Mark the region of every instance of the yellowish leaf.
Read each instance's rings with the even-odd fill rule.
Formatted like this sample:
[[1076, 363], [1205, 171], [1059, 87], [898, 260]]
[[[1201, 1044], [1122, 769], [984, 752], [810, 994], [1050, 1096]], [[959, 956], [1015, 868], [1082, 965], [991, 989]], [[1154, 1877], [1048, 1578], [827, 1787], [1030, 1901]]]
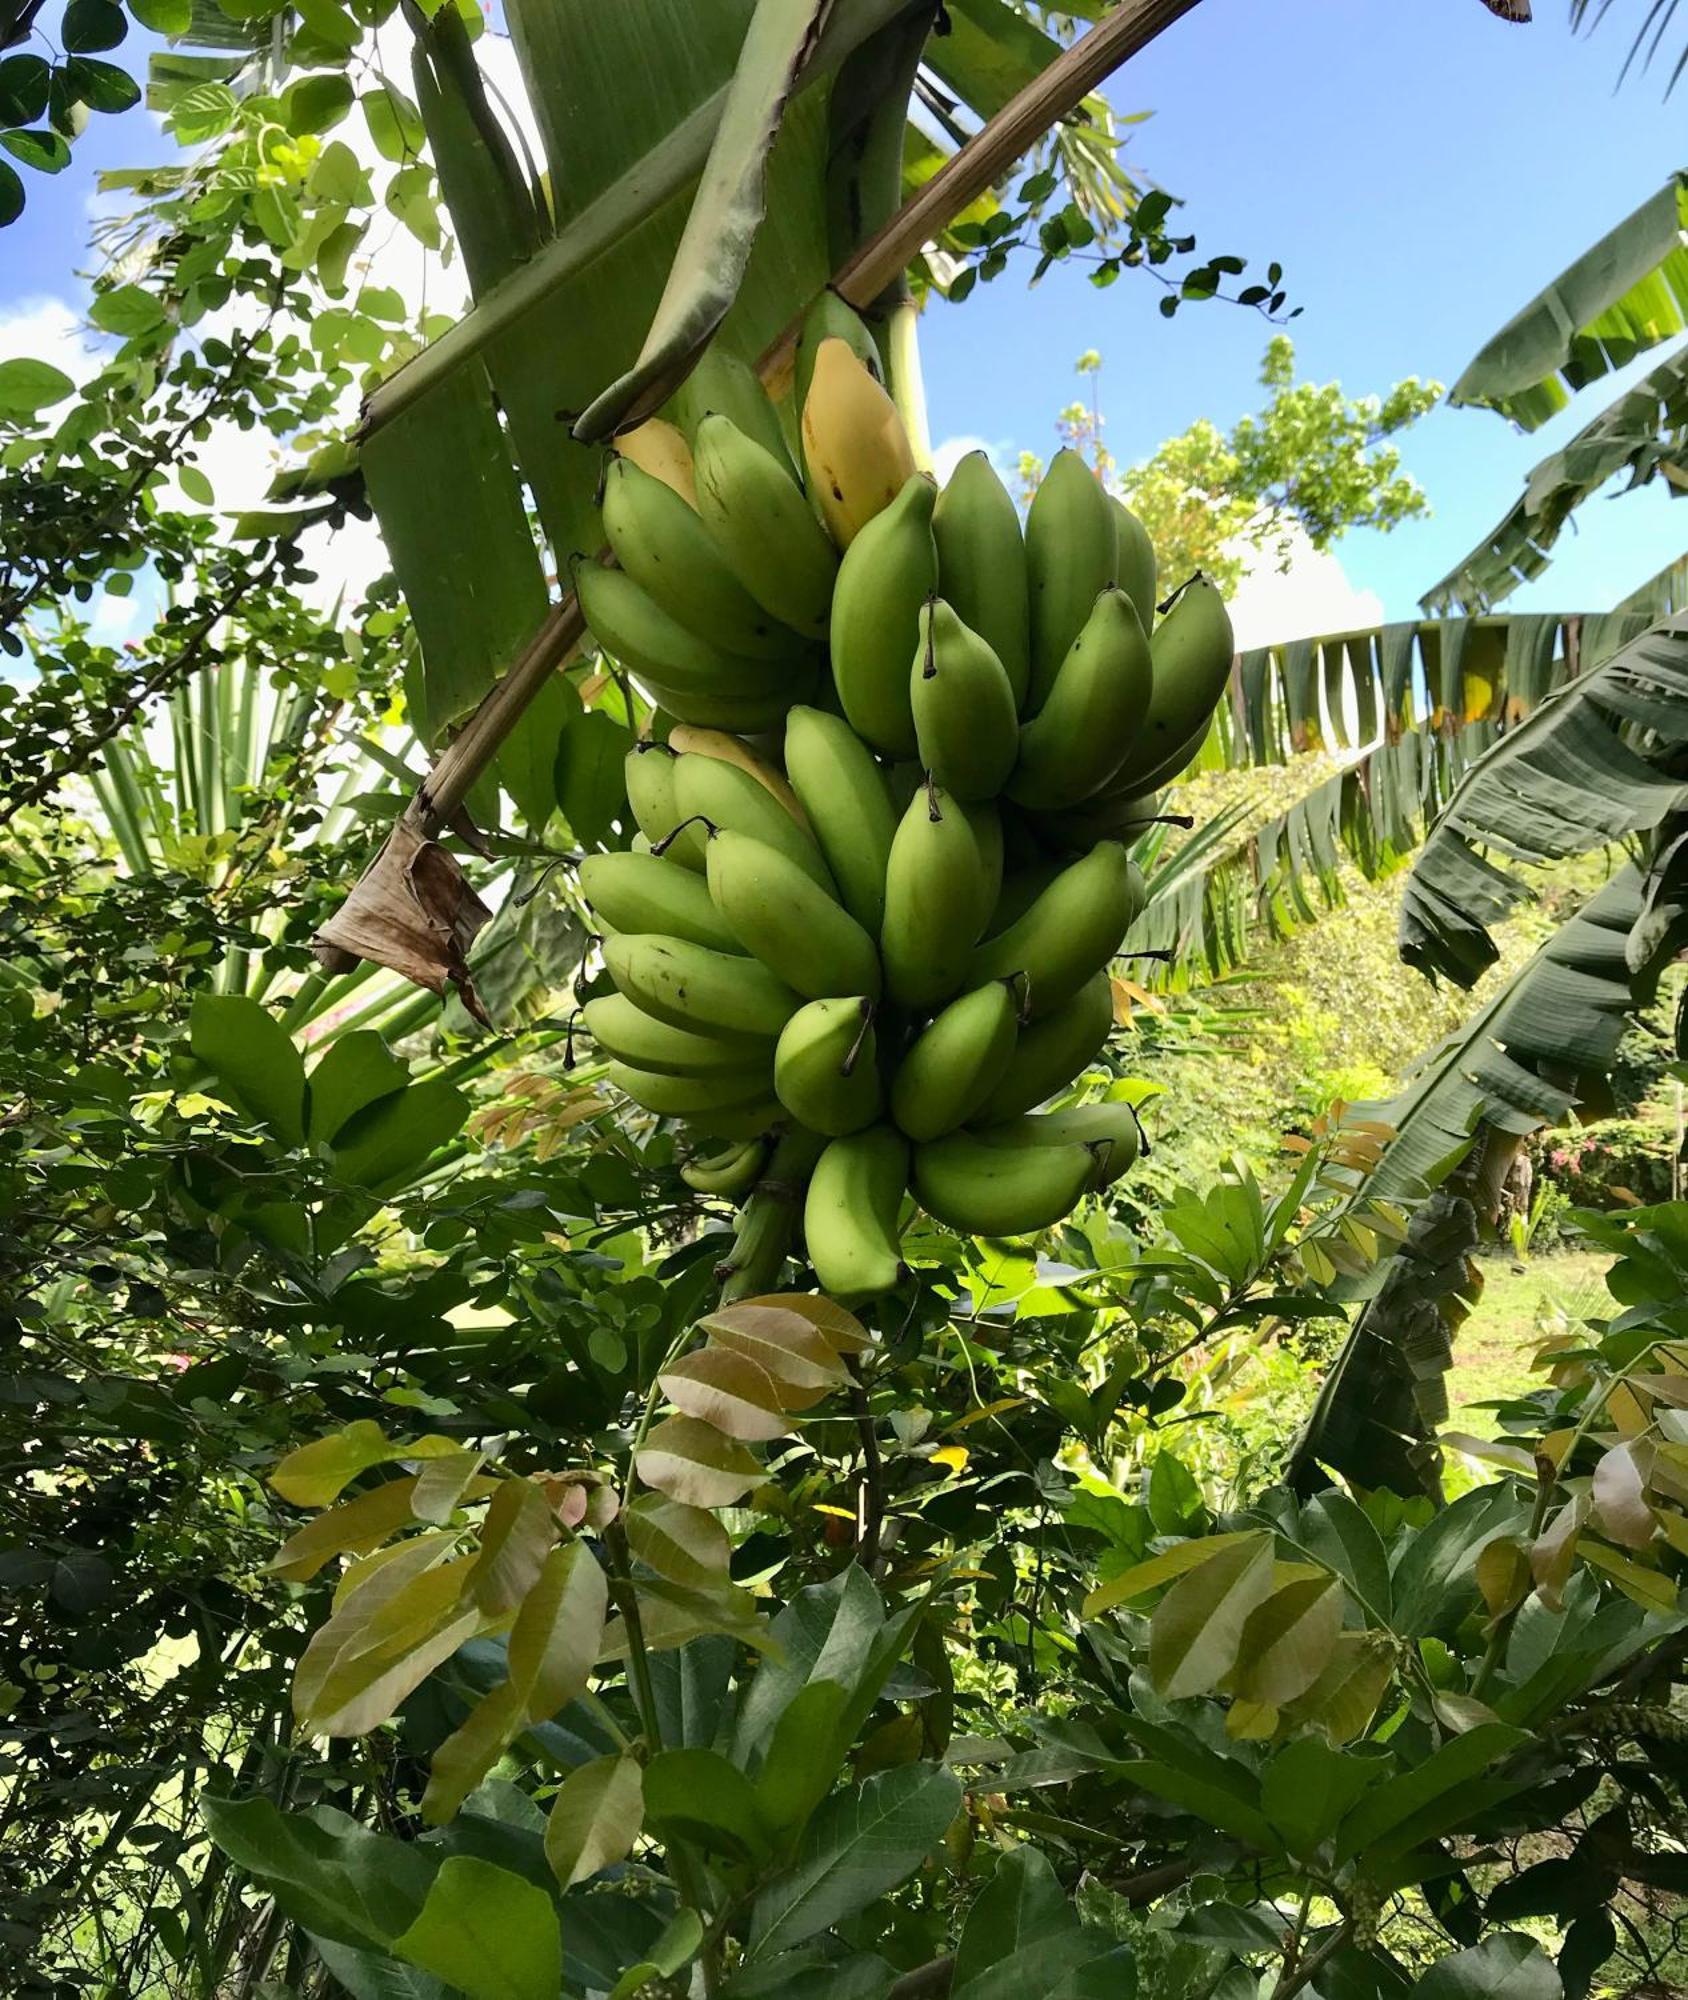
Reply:
[[627, 1858], [642, 1826], [643, 1806], [642, 1778], [639, 1764], [629, 1756], [605, 1756], [575, 1769], [560, 1787], [548, 1820], [544, 1845], [547, 1860], [564, 1890]]
[[1624, 1443], [1605, 1452], [1595, 1466], [1592, 1483], [1593, 1523], [1606, 1538], [1627, 1549], [1643, 1549], [1654, 1539], [1655, 1523], [1653, 1512], [1645, 1498], [1645, 1476], [1634, 1446]]
[[680, 1416], [666, 1419], [649, 1433], [635, 1460], [636, 1473], [645, 1484], [684, 1504], [705, 1508], [728, 1506], [740, 1499], [763, 1479], [763, 1467], [742, 1446], [695, 1418]]
[[509, 1674], [518, 1694], [523, 1719], [530, 1724], [547, 1721], [584, 1690], [598, 1655], [607, 1612], [607, 1584], [602, 1570], [588, 1545], [577, 1541], [550, 1551], [538, 1578], [519, 1607], [508, 1640]]
[[858, 1320], [844, 1308], [824, 1296], [799, 1293], [764, 1294], [746, 1304], [785, 1309], [803, 1316], [838, 1354], [868, 1353], [874, 1344], [871, 1336]]
[[792, 1421], [781, 1408], [781, 1391], [764, 1367], [744, 1354], [713, 1346], [680, 1358], [658, 1376], [659, 1386], [672, 1404], [684, 1415], [698, 1419], [743, 1442], [767, 1442], [792, 1430]]
[[320, 1507], [330, 1505], [354, 1477], [378, 1464], [400, 1459], [419, 1460], [454, 1455], [462, 1448], [456, 1441], [433, 1435], [405, 1443], [392, 1443], [373, 1420], [359, 1420], [328, 1436], [295, 1449], [284, 1456], [269, 1474], [268, 1485], [284, 1499], [300, 1507]]
[[626, 1536], [635, 1556], [658, 1574], [685, 1587], [706, 1588], [727, 1578], [732, 1544], [724, 1527], [712, 1513], [654, 1494], [645, 1494], [632, 1505], [625, 1517]]
[[417, 1482], [413, 1476], [390, 1481], [372, 1491], [336, 1505], [307, 1523], [286, 1542], [267, 1566], [269, 1572], [301, 1584], [317, 1574], [328, 1561], [341, 1554], [363, 1554], [375, 1548], [413, 1519], [411, 1504]]
[[490, 1618], [498, 1618], [518, 1605], [535, 1583], [548, 1553], [556, 1539], [556, 1525], [543, 1488], [533, 1480], [510, 1478], [501, 1482], [487, 1509], [469, 1593]]
[[1491, 1618], [1498, 1618], [1519, 1604], [1530, 1590], [1532, 1578], [1529, 1557], [1520, 1543], [1510, 1536], [1498, 1536], [1482, 1547], [1475, 1565], [1475, 1579]]
[[1119, 1605], [1145, 1595], [1213, 1558], [1227, 1548], [1259, 1539], [1257, 1530], [1193, 1539], [1131, 1567], [1088, 1594], [1083, 1607], [1083, 1618], [1092, 1619]]
[[1234, 1682], [1239, 1699], [1278, 1709], [1308, 1691], [1330, 1660], [1342, 1622], [1342, 1594], [1333, 1577], [1321, 1574], [1289, 1583], [1255, 1606], [1241, 1628]]
[[462, 1724], [435, 1749], [430, 1764], [430, 1776], [420, 1806], [420, 1816], [429, 1825], [442, 1825], [451, 1819], [500, 1758], [523, 1726], [522, 1707], [519, 1690], [507, 1681], [494, 1687], [476, 1703]]

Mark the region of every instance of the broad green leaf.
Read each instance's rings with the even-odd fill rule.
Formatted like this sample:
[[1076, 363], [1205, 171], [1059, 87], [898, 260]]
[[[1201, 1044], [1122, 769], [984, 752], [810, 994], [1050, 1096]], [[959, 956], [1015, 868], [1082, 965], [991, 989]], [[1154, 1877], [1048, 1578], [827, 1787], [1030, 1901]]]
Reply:
[[29, 357], [0, 361], [0, 418], [28, 418], [73, 394], [75, 385], [70, 377], [50, 364]]
[[300, 1657], [293, 1684], [293, 1707], [301, 1725], [313, 1733], [329, 1737], [363, 1735], [387, 1719], [423, 1679], [481, 1627], [482, 1614], [463, 1597], [473, 1559], [467, 1557], [409, 1574], [409, 1565], [398, 1558], [387, 1562], [318, 1629]]
[[741, 48], [701, 180], [651, 324], [636, 362], [591, 405], [574, 427], [582, 442], [601, 441], [632, 420], [652, 415], [663, 396], [651, 401], [646, 394], [653, 380], [702, 350], [733, 304], [766, 209], [769, 158], [785, 112], [829, 10], [825, 0], [758, 0]]
[[0, 147], [36, 171], [54, 175], [70, 165], [70, 147], [58, 133], [46, 128], [32, 130], [14, 129], [0, 131]]
[[371, 140], [380, 156], [394, 164], [420, 157], [426, 138], [420, 115], [411, 99], [384, 75], [377, 89], [364, 93], [360, 99]]
[[1673, 175], [1663, 188], [1556, 277], [1484, 346], [1455, 384], [1448, 400], [1455, 405], [1482, 404], [1500, 411], [1523, 429], [1533, 430], [1569, 403], [1569, 392], [1627, 364], [1646, 349], [1688, 328], [1688, 250], [1683, 244], [1688, 225], [1688, 176]]
[[810, 1823], [792, 1867], [761, 1890], [751, 1913], [747, 1957], [765, 1958], [831, 1928], [901, 1882], [916, 1869], [941, 1838], [961, 1804], [962, 1788], [953, 1774], [935, 1765], [920, 1763], [879, 1774], [830, 1800]]
[[624, 760], [635, 739], [632, 731], [601, 709], [582, 709], [576, 704], [565, 710], [563, 725], [557, 737], [551, 781], [557, 805], [577, 842], [587, 847], [611, 844], [616, 820], [626, 816], [626, 791], [623, 773]]
[[1424, 1808], [1479, 1777], [1491, 1765], [1527, 1739], [1527, 1732], [1498, 1723], [1480, 1726], [1449, 1741], [1420, 1764], [1377, 1786], [1342, 1822], [1337, 1837], [1336, 1857], [1339, 1864], [1377, 1845]]
[[630, 2000], [654, 1979], [671, 1979], [696, 1957], [704, 1936], [703, 1919], [695, 1909], [682, 1905], [651, 1948], [651, 1956], [625, 1972], [610, 1991], [609, 2000]]
[[766, 1476], [763, 1467], [743, 1446], [725, 1437], [709, 1425], [689, 1416], [670, 1417], [650, 1431], [635, 1458], [635, 1469], [641, 1481], [670, 1498], [690, 1506], [713, 1508], [735, 1504]]
[[607, 1582], [588, 1544], [576, 1541], [552, 1550], [521, 1603], [508, 1641], [509, 1676], [521, 1695], [525, 1719], [531, 1723], [546, 1721], [585, 1689], [601, 1643], [607, 1608]]
[[1340, 1745], [1361, 1736], [1370, 1724], [1394, 1673], [1393, 1645], [1385, 1634], [1345, 1632], [1338, 1637], [1328, 1665], [1302, 1698], [1292, 1704], [1289, 1712], [1292, 1720], [1316, 1723], [1332, 1743]]
[[[755, 1648], [771, 1647], [773, 1643], [757, 1615], [756, 1601], [746, 1590], [720, 1585], [699, 1591], [658, 1578], [640, 1579], [639, 1596], [643, 1643], [650, 1652], [686, 1646], [690, 1641], [703, 1635], [724, 1634]], [[599, 1653], [600, 1662], [627, 1659], [630, 1647], [625, 1620], [617, 1616], [606, 1625]]]
[[652, 1494], [642, 1495], [623, 1517], [628, 1543], [639, 1560], [668, 1580], [695, 1589], [707, 1589], [726, 1580], [732, 1545], [725, 1528], [712, 1513]]
[[1238, 1699], [1278, 1708], [1306, 1693], [1329, 1663], [1342, 1624], [1343, 1598], [1340, 1584], [1324, 1574], [1290, 1581], [1258, 1605], [1248, 1616], [1242, 1628], [1233, 1687]]
[[409, 1080], [408, 1067], [391, 1054], [383, 1037], [372, 1030], [356, 1030], [336, 1037], [310, 1072], [307, 1135], [312, 1142], [332, 1142], [355, 1114], [407, 1087]]
[[488, 1506], [468, 1588], [475, 1601], [490, 1618], [498, 1618], [515, 1609], [538, 1581], [557, 1537], [556, 1523], [542, 1488], [532, 1480], [511, 1477], [502, 1481]]
[[1118, 1766], [1119, 1776], [1206, 1822], [1263, 1851], [1272, 1852], [1279, 1844], [1272, 1824], [1259, 1809], [1238, 1798], [1231, 1790], [1193, 1773], [1153, 1759], [1128, 1761]]
[[192, 0], [128, 0], [130, 11], [141, 24], [160, 36], [171, 38], [185, 35], [192, 22]]
[[48, 107], [52, 73], [50, 64], [40, 55], [25, 52], [0, 57], [0, 125], [28, 125], [41, 117]]
[[430, 1760], [430, 1776], [420, 1806], [420, 1816], [428, 1825], [443, 1825], [455, 1815], [469, 1795], [476, 1790], [524, 1726], [521, 1691], [507, 1680], [488, 1691], [474, 1706], [463, 1722], [435, 1749]]
[[269, 1473], [267, 1483], [283, 1498], [300, 1507], [327, 1507], [353, 1478], [376, 1465], [397, 1460], [428, 1460], [454, 1456], [462, 1449], [455, 1440], [432, 1434], [411, 1441], [390, 1441], [373, 1420], [362, 1419], [286, 1454]]
[[770, 1833], [759, 1808], [757, 1796], [743, 1773], [720, 1753], [701, 1748], [663, 1750], [650, 1760], [644, 1772], [644, 1801], [646, 1821], [666, 1837], [668, 1831], [693, 1844], [735, 1859], [766, 1855]]
[[456, 1135], [468, 1113], [469, 1099], [445, 1078], [436, 1077], [409, 1084], [403, 1092], [382, 1098], [348, 1119], [332, 1149], [334, 1170], [344, 1182], [378, 1191], [415, 1178], [435, 1149]]
[[804, 1685], [779, 1717], [756, 1779], [756, 1796], [761, 1817], [784, 1841], [797, 1834], [837, 1781], [849, 1741], [843, 1724], [849, 1705], [849, 1689], [835, 1680], [816, 1679]]
[[562, 1948], [557, 1914], [551, 1898], [543, 1889], [504, 1868], [468, 1854], [450, 1855], [441, 1865], [414, 1923], [392, 1943], [397, 1955], [440, 1978], [474, 2000], [556, 2000], [562, 1977]]
[[546, 1858], [565, 1890], [625, 1858], [638, 1835], [643, 1821], [642, 1777], [639, 1764], [629, 1756], [605, 1756], [575, 1769], [560, 1787], [548, 1819], [545, 1840]]
[[140, 87], [124, 68], [86, 55], [71, 55], [62, 68], [63, 88], [68, 101], [85, 103], [91, 111], [115, 116], [132, 108], [141, 100]]
[[337, 1812], [319, 1811], [318, 1816], [280, 1812], [267, 1797], [234, 1800], [201, 1793], [198, 1807], [215, 1843], [242, 1870], [264, 1885], [286, 1912], [315, 1936], [357, 1945], [386, 1944], [409, 1927], [423, 1904], [433, 1871], [431, 1859], [416, 1845], [374, 1834]]
[[1413, 2000], [1562, 2000], [1563, 1988], [1560, 1977], [1535, 1940], [1513, 1933], [1499, 1933], [1432, 1966], [1412, 1987]]
[[1293, 1741], [1274, 1754], [1262, 1774], [1261, 1809], [1293, 1855], [1311, 1856], [1332, 1834], [1341, 1820], [1381, 1775], [1378, 1761], [1337, 1750], [1310, 1736]]
[[1170, 1583], [1226, 1550], [1260, 1539], [1255, 1530], [1192, 1539], [1127, 1569], [1088, 1595], [1082, 1610], [1087, 1620]]
[[1298, 1532], [1300, 1544], [1349, 1584], [1363, 1604], [1385, 1622], [1392, 1608], [1392, 1590], [1387, 1552], [1374, 1524], [1348, 1495], [1333, 1487], [1313, 1496], [1302, 1508]]
[[411, 1509], [417, 1481], [412, 1477], [388, 1481], [372, 1491], [331, 1507], [293, 1534], [267, 1566], [269, 1571], [297, 1584], [311, 1580], [331, 1558], [341, 1554], [361, 1555], [379, 1546], [414, 1518]]
[[973, 1902], [957, 1946], [951, 1992], [955, 2000], [962, 2000], [991, 1977], [992, 1971], [1028, 1947], [1076, 1928], [1078, 1922], [1047, 1858], [1035, 1848], [1025, 1844], [1000, 1855], [994, 1871]]
[[350, 80], [340, 72], [326, 72], [297, 78], [282, 92], [280, 121], [292, 136], [319, 135], [337, 125], [349, 111], [354, 95]]
[[1149, 1672], [1153, 1684], [1164, 1699], [1172, 1700], [1212, 1691], [1236, 1663], [1240, 1641], [1249, 1615], [1270, 1595], [1273, 1579], [1273, 1545], [1268, 1533], [1245, 1536], [1175, 1582], [1153, 1613], [1150, 1624]]
[[123, 9], [111, 0], [69, 0], [62, 17], [60, 36], [64, 49], [70, 53], [95, 54], [117, 47], [126, 37], [128, 25]]
[[200, 993], [193, 1000], [189, 1021], [190, 1045], [195, 1057], [213, 1072], [218, 1084], [241, 1110], [269, 1124], [279, 1139], [292, 1146], [302, 1142], [305, 1134], [305, 1082], [303, 1064], [289, 1035], [266, 1009], [244, 996]]

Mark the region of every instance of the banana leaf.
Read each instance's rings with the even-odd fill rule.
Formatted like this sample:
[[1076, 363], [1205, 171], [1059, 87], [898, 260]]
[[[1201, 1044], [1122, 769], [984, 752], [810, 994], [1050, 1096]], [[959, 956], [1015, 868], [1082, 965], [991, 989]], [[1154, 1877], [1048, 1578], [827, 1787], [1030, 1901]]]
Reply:
[[1484, 405], [1508, 417], [1523, 430], [1534, 430], [1568, 404], [1571, 393], [1622, 367], [1654, 345], [1688, 329], [1688, 175], [1676, 174], [1637, 210], [1568, 266], [1483, 347], [1456, 383], [1448, 399], [1456, 406]]
[[1531, 893], [1528, 883], [1478, 850], [1491, 849], [1523, 862], [1550, 861], [1585, 853], [1656, 827], [1688, 797], [1688, 780], [1670, 766], [1688, 740], [1688, 617], [1678, 615], [1641, 634], [1599, 665], [1563, 684], [1460, 779], [1418, 856], [1400, 916], [1401, 951], [1407, 962], [1469, 986], [1497, 959], [1490, 928]]
[[1688, 354], [1674, 355], [1592, 421], [1562, 449], [1542, 461], [1528, 474], [1524, 494], [1500, 521], [1421, 601], [1431, 613], [1486, 610], [1547, 568], [1553, 546], [1573, 512], [1619, 474], [1628, 471], [1627, 492], [1662, 477], [1673, 496], [1688, 486]]

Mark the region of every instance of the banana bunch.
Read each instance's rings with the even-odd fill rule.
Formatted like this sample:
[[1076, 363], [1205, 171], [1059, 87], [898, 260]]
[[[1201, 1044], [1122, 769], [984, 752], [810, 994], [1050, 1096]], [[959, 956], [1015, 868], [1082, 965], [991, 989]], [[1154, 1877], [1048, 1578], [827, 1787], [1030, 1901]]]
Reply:
[[1024, 523], [983, 452], [963, 459], [942, 491], [922, 472], [872, 363], [871, 336], [832, 298], [799, 343], [796, 450], [750, 371], [711, 358], [672, 406], [677, 423], [631, 433], [607, 473], [604, 519], [619, 568], [582, 564], [575, 577], [592, 631], [670, 717], [628, 755], [626, 789], [638, 832], [629, 850], [590, 857], [578, 871], [615, 991], [587, 1002], [583, 1019], [628, 1097], [717, 1144], [682, 1170], [698, 1191], [738, 1199], [758, 1183], [772, 1127], [811, 1133], [817, 1155], [802, 1204], [806, 1251], [821, 1287], [842, 1300], [873, 1298], [898, 1282], [901, 1233], [915, 1207], [967, 1235], [1020, 1235], [1045, 1228], [1132, 1166], [1141, 1140], [1134, 1113], [1118, 1102], [1045, 1111], [1099, 1055], [1114, 1025], [1110, 966], [1146, 895], [1126, 842], [1203, 740], [1232, 664], [1231, 628], [1218, 592], [1198, 576], [1156, 623], [1157, 569], [1147, 534], [1073, 452], [1055, 458]]

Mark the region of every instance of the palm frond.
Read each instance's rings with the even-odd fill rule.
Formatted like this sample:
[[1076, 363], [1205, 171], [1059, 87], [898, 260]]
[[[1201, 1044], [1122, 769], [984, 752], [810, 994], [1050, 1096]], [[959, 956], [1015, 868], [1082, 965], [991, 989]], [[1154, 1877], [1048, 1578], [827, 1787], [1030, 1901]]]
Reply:
[[1547, 568], [1555, 542], [1575, 511], [1616, 476], [1627, 471], [1629, 492], [1662, 476], [1673, 496], [1688, 488], [1688, 352], [1679, 351], [1582, 429], [1567, 445], [1538, 464], [1526, 478], [1524, 494], [1480, 543], [1420, 599], [1427, 612], [1485, 611]]
[[1460, 779], [1419, 854], [1401, 911], [1401, 950], [1408, 962], [1469, 986], [1498, 956], [1489, 929], [1531, 892], [1525, 881], [1478, 850], [1491, 848], [1519, 862], [1549, 861], [1582, 854], [1659, 825], [1688, 795], [1679, 755], [1688, 743], [1688, 616], [1677, 615], [1635, 638], [1599, 666], [1562, 685]]
[[1571, 394], [1688, 327], [1688, 175], [1678, 173], [1636, 211], [1575, 260], [1486, 343], [1456, 383], [1448, 399], [1456, 406], [1482, 405], [1500, 412], [1524, 430], [1533, 430], [1568, 404]]

